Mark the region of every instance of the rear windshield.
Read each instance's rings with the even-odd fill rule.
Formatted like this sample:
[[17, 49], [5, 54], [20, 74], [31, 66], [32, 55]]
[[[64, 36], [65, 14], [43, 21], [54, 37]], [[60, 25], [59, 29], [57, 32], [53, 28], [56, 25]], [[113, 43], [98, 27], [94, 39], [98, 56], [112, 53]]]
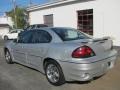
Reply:
[[83, 33], [75, 29], [61, 28], [52, 28], [53, 31], [64, 41], [78, 40], [81, 39], [90, 39], [90, 37]]

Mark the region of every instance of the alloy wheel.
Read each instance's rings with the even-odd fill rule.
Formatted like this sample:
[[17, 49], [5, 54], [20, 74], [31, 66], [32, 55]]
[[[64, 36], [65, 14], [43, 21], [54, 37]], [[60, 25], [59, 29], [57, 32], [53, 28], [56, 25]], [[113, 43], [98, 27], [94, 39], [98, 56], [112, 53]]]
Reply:
[[49, 80], [53, 83], [55, 83], [59, 81], [59, 77], [60, 77], [58, 68], [54, 65], [53, 64], [49, 64], [46, 69], [46, 73]]

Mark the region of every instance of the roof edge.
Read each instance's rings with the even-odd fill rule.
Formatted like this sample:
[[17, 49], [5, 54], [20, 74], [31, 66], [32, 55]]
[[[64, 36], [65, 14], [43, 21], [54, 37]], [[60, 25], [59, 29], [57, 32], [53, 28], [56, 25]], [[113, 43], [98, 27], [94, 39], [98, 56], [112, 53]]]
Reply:
[[57, 5], [63, 4], [75, 1], [79, 1], [77, 0], [61, 0], [59, 1], [48, 3], [37, 5], [30, 6], [25, 9], [29, 12], [32, 11], [34, 11], [35, 10], [44, 8], [52, 6]]

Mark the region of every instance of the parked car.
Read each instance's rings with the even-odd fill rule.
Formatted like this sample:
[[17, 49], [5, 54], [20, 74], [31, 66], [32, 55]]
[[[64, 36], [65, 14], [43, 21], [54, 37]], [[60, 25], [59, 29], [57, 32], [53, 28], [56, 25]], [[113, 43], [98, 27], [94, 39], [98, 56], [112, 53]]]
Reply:
[[6, 40], [11, 39], [16, 39], [18, 35], [18, 33], [19, 33], [24, 30], [20, 29], [15, 29], [17, 30], [12, 30], [9, 32], [3, 35], [2, 34], [2, 39]]
[[112, 40], [108, 37], [100, 38], [96, 38], [98, 39], [88, 36], [90, 35], [84, 34], [84, 33], [72, 28], [56, 27], [52, 28], [48, 27], [49, 28], [43, 28], [36, 30], [31, 30], [25, 31], [19, 34], [18, 38], [15, 40], [7, 43], [4, 49], [6, 62], [10, 64], [14, 62], [18, 62], [19, 63], [38, 70], [46, 75], [47, 78], [50, 83], [57, 86], [61, 85], [65, 83], [65, 81], [87, 81], [91, 80], [95, 77], [98, 77], [102, 75], [107, 71], [113, 67], [116, 59], [117, 53], [117, 51], [113, 49], [113, 45]]
[[38, 29], [44, 27], [48, 27], [48, 25], [42, 24], [34, 24], [29, 26], [27, 26], [24, 30]]

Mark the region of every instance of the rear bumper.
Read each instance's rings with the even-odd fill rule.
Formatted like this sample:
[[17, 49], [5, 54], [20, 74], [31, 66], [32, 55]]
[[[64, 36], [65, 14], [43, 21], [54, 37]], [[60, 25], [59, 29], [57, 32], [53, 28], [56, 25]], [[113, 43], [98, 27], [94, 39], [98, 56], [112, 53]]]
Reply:
[[114, 67], [115, 61], [117, 56], [117, 52], [115, 50], [114, 53], [112, 56], [102, 59], [101, 60], [89, 63], [82, 63], [66, 62], [62, 62], [61, 60], [61, 63], [63, 71], [66, 81], [86, 81], [90, 80], [95, 77], [97, 77], [103, 75], [107, 71], [112, 68]]

